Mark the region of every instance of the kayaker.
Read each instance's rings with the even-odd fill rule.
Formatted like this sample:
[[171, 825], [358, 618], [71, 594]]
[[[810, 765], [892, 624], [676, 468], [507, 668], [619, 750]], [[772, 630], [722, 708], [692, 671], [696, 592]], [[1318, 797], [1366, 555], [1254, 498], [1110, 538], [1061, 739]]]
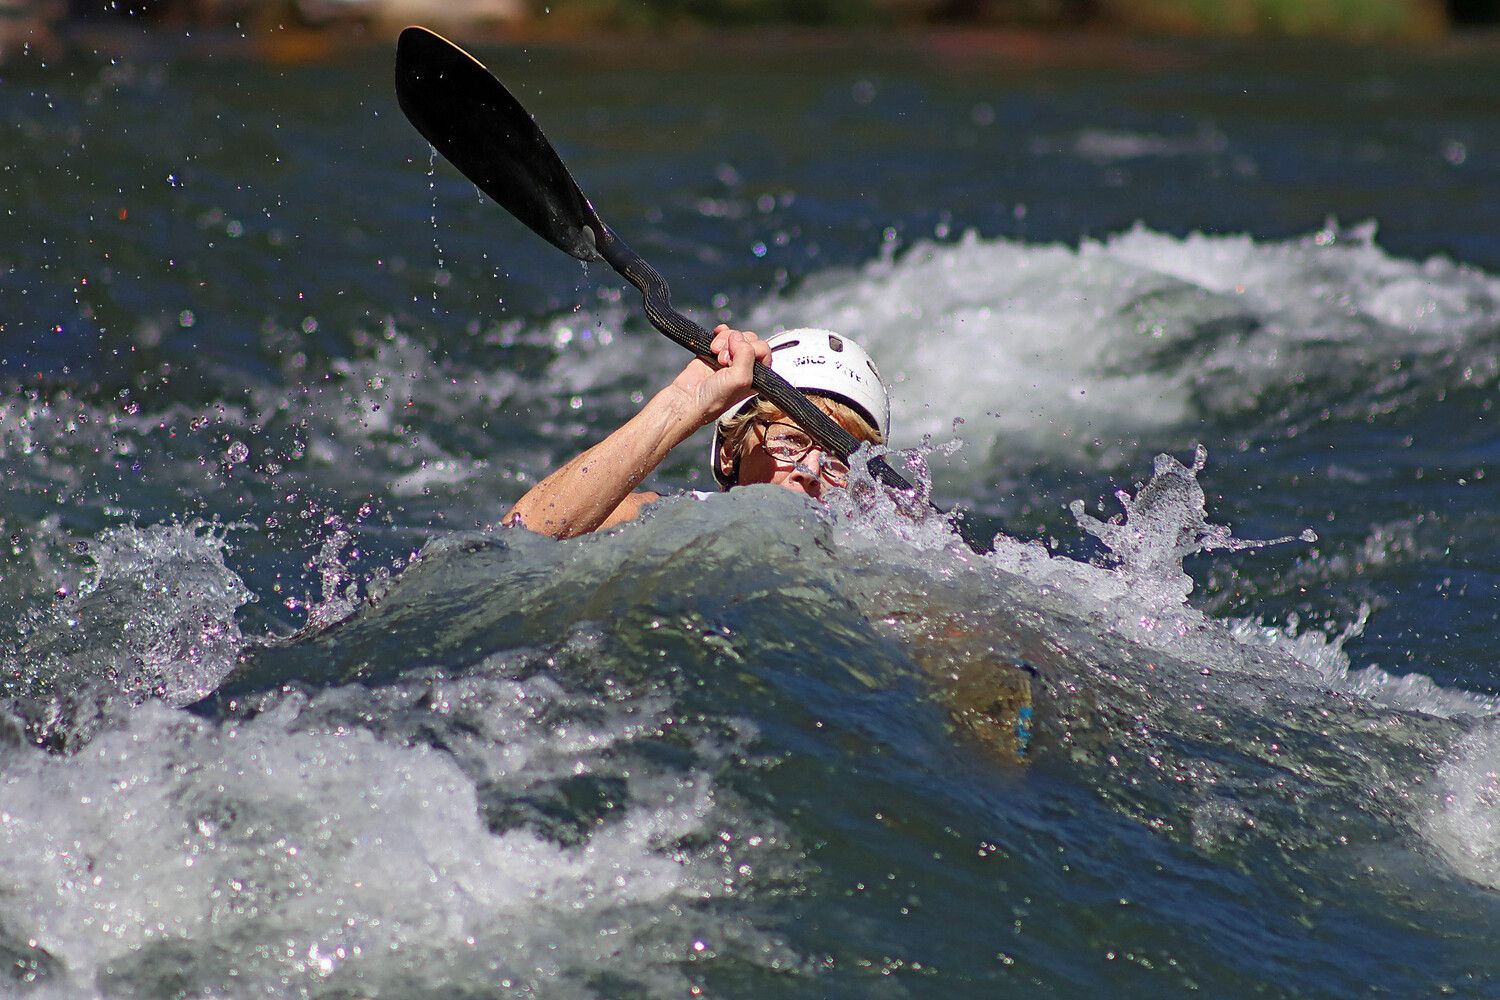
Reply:
[[674, 447], [711, 422], [717, 422], [710, 454], [712, 472], [722, 489], [749, 483], [769, 483], [820, 500], [828, 490], [845, 488], [849, 473], [846, 463], [823, 450], [774, 405], [751, 394], [754, 361], [764, 362], [809, 396], [828, 415], [863, 442], [885, 443], [889, 427], [889, 394], [868, 354], [849, 338], [823, 329], [795, 329], [767, 338], [719, 324], [712, 343], [718, 367], [696, 358], [623, 426], [542, 480], [520, 499], [504, 520], [556, 538], [573, 537], [633, 519], [661, 494], [635, 490]]

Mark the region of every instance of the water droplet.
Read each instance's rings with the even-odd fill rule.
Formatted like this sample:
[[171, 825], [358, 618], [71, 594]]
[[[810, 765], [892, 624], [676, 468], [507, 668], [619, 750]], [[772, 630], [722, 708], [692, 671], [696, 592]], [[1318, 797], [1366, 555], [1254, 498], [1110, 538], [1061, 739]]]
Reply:
[[235, 465], [244, 463], [250, 455], [250, 450], [246, 444], [237, 440], [230, 443], [224, 454], [224, 459], [227, 464]]

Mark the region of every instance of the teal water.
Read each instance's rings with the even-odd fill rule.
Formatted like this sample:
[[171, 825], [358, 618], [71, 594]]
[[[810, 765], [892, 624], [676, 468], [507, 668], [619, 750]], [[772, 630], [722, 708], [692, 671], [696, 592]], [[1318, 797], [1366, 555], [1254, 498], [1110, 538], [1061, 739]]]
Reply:
[[[395, 110], [384, 46], [292, 68], [177, 44], [0, 66], [0, 430], [5, 696], [0, 775], [0, 940], [8, 993], [23, 996], [1165, 996], [1493, 995], [1499, 879], [1494, 397], [1500, 370], [1500, 160], [1493, 57], [1478, 44], [1440, 52], [1170, 44], [977, 50], [957, 43], [785, 41], [481, 50], [541, 121], [603, 216], [671, 280], [681, 307], [764, 331], [815, 322], [858, 335], [893, 382], [897, 457], [966, 515], [965, 535], [870, 496], [823, 511], [769, 490], [672, 500], [617, 533], [560, 544], [494, 525], [528, 484], [624, 419], [681, 362], [613, 274], [571, 262], [513, 223], [431, 153]], [[667, 492], [705, 487], [704, 440], [679, 449], [655, 480]], [[1029, 737], [1015, 739], [1017, 679], [1031, 686]]]

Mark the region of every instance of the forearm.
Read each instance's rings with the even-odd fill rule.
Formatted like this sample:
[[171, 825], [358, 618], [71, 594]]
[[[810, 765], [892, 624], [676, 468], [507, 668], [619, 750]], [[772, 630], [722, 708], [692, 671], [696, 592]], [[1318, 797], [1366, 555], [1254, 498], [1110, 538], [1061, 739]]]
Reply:
[[545, 478], [522, 497], [505, 517], [507, 522], [517, 519], [529, 530], [559, 538], [569, 538], [596, 530], [661, 462], [672, 449], [705, 424], [703, 414], [690, 397], [674, 384], [668, 386], [651, 399], [637, 414], [610, 435]]

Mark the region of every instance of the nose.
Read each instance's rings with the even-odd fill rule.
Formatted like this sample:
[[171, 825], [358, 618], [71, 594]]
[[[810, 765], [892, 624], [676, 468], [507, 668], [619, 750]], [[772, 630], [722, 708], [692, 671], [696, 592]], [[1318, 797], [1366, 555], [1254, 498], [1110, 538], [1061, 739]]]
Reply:
[[786, 482], [789, 486], [793, 485], [815, 499], [821, 498], [824, 488], [824, 481], [821, 476], [825, 456], [820, 449], [814, 448], [805, 455], [793, 468], [787, 477]]

